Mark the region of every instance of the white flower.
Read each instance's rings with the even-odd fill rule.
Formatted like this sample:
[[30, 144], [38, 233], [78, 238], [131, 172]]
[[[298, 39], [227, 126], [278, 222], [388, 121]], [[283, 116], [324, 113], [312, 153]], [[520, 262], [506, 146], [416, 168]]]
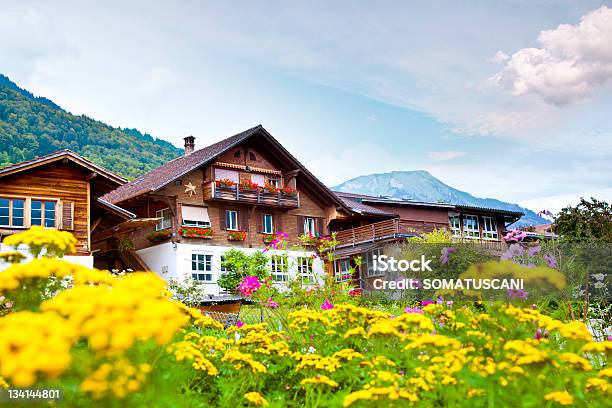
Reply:
[[599, 274], [594, 274], [591, 276], [597, 280], [597, 281], [601, 281], [605, 278], [605, 274], [601, 273], [597, 273]]

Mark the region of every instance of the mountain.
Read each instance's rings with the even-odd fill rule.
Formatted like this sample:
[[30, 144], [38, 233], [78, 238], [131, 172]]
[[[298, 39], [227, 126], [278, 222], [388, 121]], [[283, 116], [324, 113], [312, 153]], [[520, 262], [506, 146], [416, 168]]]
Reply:
[[127, 178], [132, 179], [182, 154], [182, 150], [163, 140], [155, 138], [148, 134], [144, 134], [135, 129], [124, 129], [112, 127], [83, 115], [79, 116], [71, 114], [47, 98], [35, 96], [30, 92], [19, 87], [7, 77], [0, 73], [0, 167], [26, 160], [63, 149], [71, 149], [98, 164]]
[[437, 179], [428, 172], [423, 170], [416, 171], [395, 171], [388, 173], [374, 174], [356, 177], [332, 188], [331, 190], [377, 196], [385, 196], [418, 201], [431, 202], [439, 202], [477, 206], [523, 212], [525, 214], [515, 226], [522, 226], [544, 224], [549, 222], [532, 211], [515, 204], [505, 202], [491, 198], [480, 198], [451, 187]]

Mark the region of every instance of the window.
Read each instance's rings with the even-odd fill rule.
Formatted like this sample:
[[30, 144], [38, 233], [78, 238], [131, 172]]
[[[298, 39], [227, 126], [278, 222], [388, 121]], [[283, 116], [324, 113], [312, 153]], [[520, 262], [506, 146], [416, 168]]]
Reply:
[[459, 216], [449, 217], [449, 222], [452, 234], [455, 237], [460, 237], [461, 235], [461, 225]]
[[238, 158], [242, 155], [241, 154], [240, 150], [238, 150], [234, 153], [234, 157], [237, 158]]
[[491, 217], [483, 217], [483, 238], [486, 239], [496, 240], [499, 238], [497, 228], [497, 224], [495, 218]]
[[339, 259], [335, 261], [334, 266], [334, 270], [335, 278], [336, 282], [343, 282], [351, 280], [350, 259], [348, 258], [342, 258], [344, 259]]
[[279, 179], [276, 177], [268, 177], [266, 181], [268, 184], [273, 186], [277, 188], [279, 188]]
[[315, 219], [311, 217], [305, 217], [304, 219], [304, 223], [303, 227], [305, 236], [306, 235], [316, 236], [315, 223]]
[[287, 270], [287, 256], [275, 255], [271, 257], [271, 273], [272, 277], [275, 282], [284, 282], [288, 281], [289, 276]]
[[467, 238], [480, 238], [480, 233], [479, 228], [478, 217], [474, 215], [465, 215], [463, 220], [463, 224], [464, 236]]
[[157, 224], [155, 229], [158, 231], [160, 230], [167, 229], [172, 227], [172, 217], [171, 212], [169, 208], [168, 208], [156, 211], [156, 218], [161, 218], [160, 222]]
[[272, 234], [274, 231], [273, 219], [273, 215], [271, 214], [264, 214], [263, 217], [263, 233], [270, 234]]
[[298, 272], [301, 278], [302, 284], [314, 284], [315, 280], [313, 272], [313, 261], [311, 257], [297, 257], [298, 265]]
[[192, 254], [191, 265], [192, 263], [192, 278], [197, 281], [204, 282], [212, 282], [213, 278], [212, 271], [212, 255], [202, 254]]
[[237, 211], [231, 210], [226, 210], [226, 226], [227, 230], [232, 230], [237, 231], [238, 229], [238, 215]]
[[381, 248], [376, 248], [366, 253], [366, 254], [367, 274], [368, 277], [385, 275], [384, 274], [384, 273], [376, 270], [374, 269], [374, 265], [373, 261], [375, 256], [378, 257], [382, 255], [383, 255], [383, 249]]
[[18, 199], [0, 198], [0, 226], [23, 227], [25, 226], [24, 213], [25, 203], [25, 199]]
[[31, 200], [31, 225], [37, 225], [51, 228], [55, 227], [56, 209], [57, 202], [53, 201]]
[[239, 173], [240, 172], [231, 170], [216, 168], [215, 171], [215, 179], [216, 181], [223, 180], [230, 180], [236, 184], [238, 184], [240, 180], [239, 179]]
[[256, 155], [254, 153], [250, 152], [249, 155], [249, 160], [254, 161], [256, 161]]
[[192, 227], [202, 227], [206, 228], [211, 226], [207, 207], [185, 206], [184, 204], [182, 207], [182, 219], [183, 217], [182, 225]]

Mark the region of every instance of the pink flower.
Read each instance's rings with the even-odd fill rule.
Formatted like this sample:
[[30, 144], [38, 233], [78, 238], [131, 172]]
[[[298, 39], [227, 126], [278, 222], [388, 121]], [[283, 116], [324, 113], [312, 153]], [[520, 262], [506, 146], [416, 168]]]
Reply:
[[413, 313], [422, 314], [424, 313], [423, 310], [416, 308], [414, 308], [406, 307], [404, 310], [405, 313]]
[[515, 229], [508, 232], [503, 238], [506, 241], [513, 242], [511, 241], [519, 242], [523, 240], [527, 235], [524, 231], [519, 230]]
[[427, 306], [427, 305], [435, 303], [431, 300], [425, 300], [421, 301], [421, 303], [422, 306]]
[[275, 309], [279, 307], [279, 304], [270, 297], [269, 297], [264, 305], [266, 307], [273, 309]]
[[327, 299], [326, 298], [325, 302], [320, 305], [321, 309], [324, 310], [329, 310], [334, 308], [334, 305]]
[[237, 320], [236, 324], [235, 325], [240, 328], [240, 327], [244, 326], [244, 324], [241, 320]]
[[441, 254], [440, 261], [442, 264], [448, 264], [449, 260], [449, 255], [452, 253], [456, 252], [456, 248], [450, 247], [446, 247], [441, 250]]
[[245, 276], [239, 286], [240, 291], [243, 296], [248, 297], [252, 295], [261, 285], [258, 278], [255, 276]]
[[536, 331], [534, 338], [537, 340], [548, 337], [548, 332], [540, 328], [539, 327]]
[[556, 268], [558, 264], [556, 258], [551, 254], [546, 254], [548, 255], [544, 255], [544, 258], [549, 268]]
[[508, 289], [507, 292], [507, 296], [512, 299], [526, 299], [528, 295], [528, 292], [522, 289], [518, 290], [512, 289]]

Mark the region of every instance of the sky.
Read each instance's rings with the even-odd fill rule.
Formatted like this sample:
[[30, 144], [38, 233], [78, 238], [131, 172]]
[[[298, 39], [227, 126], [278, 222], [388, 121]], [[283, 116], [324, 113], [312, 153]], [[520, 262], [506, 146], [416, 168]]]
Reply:
[[522, 204], [536, 211], [547, 209], [554, 211], [585, 196], [612, 201], [612, 1], [517, 0], [490, 1], [307, 1], [222, 1], [56, 1], [3, 0], [0, 9], [0, 72], [35, 94], [47, 97], [74, 114], [84, 114], [114, 126], [136, 128], [182, 147], [184, 136], [195, 135], [197, 149], [261, 123], [323, 182], [331, 186], [360, 175], [398, 170], [426, 170], [447, 184], [473, 194]]

